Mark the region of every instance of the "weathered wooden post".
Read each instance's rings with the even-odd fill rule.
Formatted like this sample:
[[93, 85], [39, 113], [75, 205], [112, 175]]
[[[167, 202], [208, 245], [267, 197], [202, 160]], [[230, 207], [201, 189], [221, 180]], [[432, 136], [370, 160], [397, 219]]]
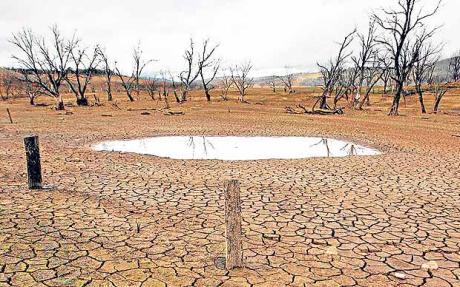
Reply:
[[225, 191], [225, 213], [226, 235], [226, 269], [229, 270], [239, 267], [243, 267], [242, 237], [241, 216], [241, 208], [240, 191], [239, 182], [236, 180], [231, 180], [226, 182]]
[[13, 124], [13, 120], [9, 109], [8, 107], [6, 110], [11, 124]]
[[29, 136], [24, 138], [24, 142], [26, 153], [27, 164], [28, 182], [30, 189], [42, 189], [42, 182], [41, 167], [39, 149], [39, 143], [38, 136], [32, 135], [34, 136]]

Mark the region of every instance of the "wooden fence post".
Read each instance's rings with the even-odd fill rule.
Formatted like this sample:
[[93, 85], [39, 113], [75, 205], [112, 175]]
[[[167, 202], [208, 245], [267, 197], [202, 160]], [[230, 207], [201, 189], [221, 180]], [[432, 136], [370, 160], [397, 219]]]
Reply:
[[225, 214], [226, 236], [226, 269], [229, 270], [239, 267], [243, 267], [242, 237], [241, 216], [241, 208], [240, 191], [239, 182], [236, 180], [232, 180], [225, 183]]
[[30, 189], [42, 189], [42, 184], [41, 165], [40, 160], [39, 145], [38, 136], [29, 136], [24, 138], [24, 142], [26, 153], [27, 164], [28, 182]]
[[13, 124], [13, 120], [9, 109], [8, 107], [6, 110], [9, 117], [10, 123]]

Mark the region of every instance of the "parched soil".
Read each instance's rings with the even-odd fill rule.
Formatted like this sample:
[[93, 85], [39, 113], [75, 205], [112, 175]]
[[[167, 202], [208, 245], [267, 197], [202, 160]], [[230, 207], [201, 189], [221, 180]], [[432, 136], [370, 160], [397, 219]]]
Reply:
[[[408, 99], [398, 118], [385, 116], [391, 98], [372, 97], [372, 106], [363, 111], [346, 110], [343, 116], [290, 115], [284, 112], [284, 106], [313, 101], [309, 93], [272, 95], [268, 90], [255, 90], [248, 97], [250, 104], [218, 101], [205, 103], [197, 93], [190, 102], [181, 105], [173, 104], [171, 110], [186, 113], [178, 116], [164, 115], [163, 103], [144, 99], [129, 104], [118, 94], [116, 106], [106, 102], [100, 107], [68, 107], [65, 113], [44, 106], [32, 107], [24, 99], [0, 103], [0, 286], [437, 286], [460, 286], [460, 103], [460, 96], [453, 94], [446, 96], [442, 107], [448, 114], [419, 115], [415, 98]], [[272, 160], [239, 162], [174, 160], [140, 155], [91, 151], [91, 145], [102, 140], [172, 135], [294, 135], [342, 138], [380, 149], [385, 154], [372, 157], [322, 158], [299, 160]], [[221, 261], [225, 251], [223, 186], [226, 179], [239, 179], [241, 186], [244, 261], [245, 268], [226, 271]], [[23, 137], [31, 132], [39, 135], [44, 179], [47, 189], [33, 192], [27, 189]], [[5, 108], [10, 108], [14, 123], [10, 125]]]

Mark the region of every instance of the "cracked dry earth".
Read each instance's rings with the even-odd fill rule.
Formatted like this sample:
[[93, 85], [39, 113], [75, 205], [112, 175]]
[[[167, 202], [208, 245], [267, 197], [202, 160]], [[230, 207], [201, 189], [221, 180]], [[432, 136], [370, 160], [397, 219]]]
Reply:
[[[230, 104], [232, 112], [224, 102], [198, 107], [184, 106], [185, 116], [173, 117], [154, 112], [150, 115], [103, 107], [90, 109], [75, 108], [70, 116], [43, 107], [31, 108], [23, 104], [9, 103], [17, 124], [10, 125], [2, 118], [0, 140], [0, 286], [437, 286], [460, 286], [460, 138], [452, 135], [460, 133], [460, 117], [440, 115], [389, 118], [381, 113], [349, 113], [344, 116], [321, 117], [283, 114], [281, 105], [278, 109], [263, 106]], [[384, 152], [382, 156], [238, 162], [173, 160], [132, 154], [92, 152], [89, 145], [102, 140], [150, 136], [162, 134], [201, 135], [235, 134], [244, 135], [321, 135], [347, 139], [379, 148]], [[224, 249], [223, 181], [230, 178], [240, 179], [241, 187], [245, 268], [229, 271], [222, 268]], [[23, 138], [29, 131], [40, 135], [44, 181], [52, 187], [48, 190], [27, 191]], [[102, 117], [109, 112], [113, 117]]]

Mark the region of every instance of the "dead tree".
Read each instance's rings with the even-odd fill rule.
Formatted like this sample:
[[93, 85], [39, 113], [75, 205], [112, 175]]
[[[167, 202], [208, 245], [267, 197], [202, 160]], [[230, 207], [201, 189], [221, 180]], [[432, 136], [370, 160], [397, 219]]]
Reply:
[[336, 109], [339, 101], [344, 98], [348, 101], [350, 96], [356, 91], [356, 81], [358, 74], [358, 70], [354, 65], [353, 67], [342, 69], [340, 70], [337, 82], [335, 89], [334, 104], [334, 109]]
[[0, 98], [3, 100], [7, 100], [11, 95], [12, 97], [14, 92], [15, 86], [15, 79], [13, 75], [8, 71], [3, 72], [5, 73], [0, 73]]
[[336, 58], [330, 60], [328, 64], [325, 65], [317, 64], [320, 70], [321, 75], [323, 83], [322, 88], [323, 91], [321, 96], [315, 102], [312, 108], [313, 112], [319, 103], [319, 108], [325, 110], [330, 109], [330, 108], [327, 102], [327, 98], [330, 97], [333, 91], [338, 80], [343, 67], [344, 63], [351, 53], [347, 53], [346, 49], [348, 48], [352, 41], [356, 30], [347, 35], [342, 42], [337, 56]]
[[39, 87], [42, 92], [46, 95], [54, 98], [56, 102], [56, 109], [60, 110], [64, 110], [64, 104], [60, 90], [61, 86], [65, 80], [69, 69], [69, 65], [71, 54], [70, 52], [76, 44], [75, 37], [69, 40], [65, 40], [57, 26], [51, 28], [52, 39], [49, 43], [43, 37], [35, 35], [30, 29], [24, 29], [13, 36], [10, 42], [20, 50], [20, 55], [14, 55], [13, 58], [18, 62], [22, 69], [30, 71], [30, 75], [27, 79], [30, 83]]
[[179, 103], [183, 102], [181, 96], [180, 98], [177, 92], [178, 89], [177, 84], [175, 78], [171, 72], [169, 72], [169, 75], [174, 96], [177, 103]]
[[276, 88], [278, 81], [277, 82], [278, 77], [276, 76], [271, 76], [268, 81], [267, 83], [269, 84], [272, 89], [272, 92], [275, 93], [276, 93]]
[[181, 82], [183, 86], [182, 94], [179, 102], [184, 102], [188, 100], [188, 94], [192, 88], [193, 84], [200, 74], [199, 65], [194, 65], [200, 60], [196, 60], [196, 58], [193, 39], [190, 39], [190, 46], [185, 52], [183, 57], [186, 61], [187, 66], [186, 70], [182, 71], [179, 76]]
[[167, 97], [168, 95], [168, 90], [167, 81], [168, 83], [167, 77], [167, 73], [164, 71], [160, 71], [160, 81], [158, 94], [159, 96], [159, 100], [161, 100]]
[[380, 67], [380, 61], [378, 58], [378, 51], [374, 51], [370, 58], [369, 63], [365, 69], [363, 75], [365, 90], [364, 96], [362, 100], [357, 100], [356, 108], [361, 110], [364, 105], [370, 105], [370, 94], [375, 86], [381, 79], [384, 72], [384, 69]]
[[21, 75], [18, 80], [23, 83], [23, 90], [26, 94], [28, 96], [30, 105], [35, 105], [35, 99], [42, 94], [41, 90], [39, 86], [28, 79], [29, 75], [29, 72], [25, 70], [20, 70]]
[[127, 94], [129, 100], [132, 102], [135, 100], [132, 94], [134, 90], [139, 97], [140, 91], [140, 78], [145, 68], [149, 63], [154, 60], [148, 60], [146, 61], [142, 59], [142, 51], [139, 43], [138, 46], [133, 49], [133, 53], [132, 57], [133, 61], [133, 69], [130, 76], [126, 76], [121, 73], [115, 62], [115, 70], [116, 74], [122, 82], [122, 86]]
[[432, 86], [432, 91], [435, 97], [435, 99], [433, 109], [433, 113], [438, 113], [440, 109], [440, 104], [443, 97], [446, 93], [447, 92], [447, 88], [443, 87], [440, 82], [441, 81], [435, 81], [435, 82]]
[[[167, 72], [165, 71], [160, 71], [160, 75], [161, 81], [159, 95], [159, 100], [162, 100], [163, 98], [165, 105], [164, 109], [169, 109], [170, 107], [168, 98], [169, 94], [168, 87]], [[171, 73], [168, 74], [171, 75]]]
[[233, 85], [232, 77], [227, 74], [225, 72], [221, 77], [220, 81], [221, 91], [221, 96], [222, 100], [227, 101], [228, 101], [228, 94], [230, 90]]
[[151, 77], [146, 80], [145, 87], [146, 90], [148, 95], [149, 95], [152, 100], [155, 100], [155, 95], [157, 91], [157, 81], [156, 79]]
[[356, 94], [353, 99], [354, 106], [363, 106], [359, 103], [361, 103], [362, 90], [365, 84], [366, 79], [372, 78], [373, 75], [369, 74], [374, 72], [370, 70], [375, 67], [374, 61], [376, 60], [376, 54], [377, 56], [375, 37], [376, 33], [375, 20], [374, 21], [370, 21], [368, 29], [367, 34], [358, 33], [357, 37], [359, 41], [359, 53], [357, 57], [353, 56], [352, 60], [358, 72], [357, 81], [357, 85]]
[[135, 84], [135, 79], [134, 74], [131, 74], [129, 77], [122, 74], [117, 65], [117, 62], [115, 62], [115, 72], [121, 82], [121, 84], [129, 100], [132, 102], [134, 101], [134, 96], [133, 98], [132, 94]]
[[65, 78], [70, 88], [76, 97], [77, 101], [77, 105], [82, 106], [88, 106], [88, 100], [86, 94], [87, 88], [92, 78], [94, 70], [97, 69], [100, 62], [99, 58], [98, 47], [94, 48], [91, 54], [84, 48], [80, 49], [78, 40], [76, 44], [69, 52], [72, 64], [73, 73], [68, 73]]
[[439, 58], [438, 54], [440, 51], [440, 46], [436, 47], [428, 43], [425, 47], [421, 47], [418, 52], [416, 61], [412, 70], [412, 79], [414, 83], [415, 88], [418, 95], [419, 101], [421, 107], [421, 111], [424, 115], [426, 112], [423, 95], [424, 91], [423, 88], [423, 84], [428, 84], [433, 77], [434, 70], [437, 62]]
[[286, 67], [286, 72], [284, 76], [282, 76], [278, 77], [280, 81], [284, 84], [285, 88], [284, 90], [290, 94], [294, 93], [293, 88], [293, 86], [294, 74], [288, 71], [290, 70]]
[[449, 61], [449, 70], [451, 77], [451, 79], [455, 82], [459, 81], [460, 79], [460, 50], [453, 55]]
[[375, 14], [373, 16], [378, 26], [383, 30], [383, 34], [376, 39], [392, 60], [393, 79], [396, 84], [396, 89], [389, 115], [398, 115], [401, 96], [404, 90], [404, 86], [409, 78], [412, 69], [417, 60], [418, 51], [416, 51], [417, 47], [422, 47], [421, 43], [428, 41], [434, 34], [438, 28], [431, 29], [427, 29], [426, 24], [426, 20], [436, 14], [441, 4], [441, 0], [437, 4], [431, 11], [425, 12], [419, 0], [398, 0], [397, 7], [390, 9], [382, 9], [381, 15]]
[[[209, 43], [209, 40], [205, 40], [203, 43], [203, 49], [199, 58], [198, 64], [198, 68], [206, 98], [208, 102], [211, 101], [210, 91], [215, 88], [212, 84], [215, 79], [218, 72], [220, 68], [220, 59], [214, 59], [213, 56], [215, 52], [218, 47], [218, 44], [211, 48], [208, 47]], [[209, 68], [209, 72], [207, 71]]]
[[108, 57], [106, 53], [100, 48], [99, 47], [98, 52], [98, 53], [103, 64], [103, 69], [104, 71], [106, 88], [107, 98], [108, 102], [113, 100], [112, 89], [112, 78], [114, 73], [110, 65]]
[[140, 79], [144, 70], [148, 64], [149, 64], [154, 60], [143, 60], [142, 56], [143, 52], [140, 47], [140, 43], [138, 43], [137, 47], [134, 48], [133, 53], [133, 61], [134, 65], [133, 70], [132, 77], [134, 77], [134, 90], [136, 94], [138, 98], [140, 94]]
[[239, 93], [239, 101], [244, 103], [248, 102], [244, 99], [247, 94], [247, 90], [252, 87], [254, 83], [254, 79], [249, 76], [253, 66], [252, 66], [251, 62], [247, 62], [241, 65], [237, 65], [231, 68], [230, 67], [231, 77], [232, 81]]
[[380, 66], [382, 70], [382, 74], [383, 90], [383, 94], [387, 96], [388, 91], [388, 87], [391, 86], [392, 77], [393, 73], [391, 66], [391, 59], [385, 55], [379, 57]]

